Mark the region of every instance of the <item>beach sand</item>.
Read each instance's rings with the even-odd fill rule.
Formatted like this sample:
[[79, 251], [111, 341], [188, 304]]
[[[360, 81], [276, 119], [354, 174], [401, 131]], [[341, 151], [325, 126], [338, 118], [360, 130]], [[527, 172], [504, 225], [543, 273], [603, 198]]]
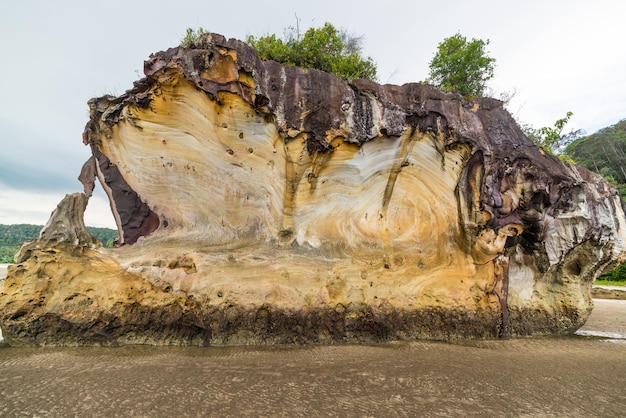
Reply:
[[99, 417], [122, 416], [144, 417], [175, 416], [334, 416], [347, 417], [388, 416], [554, 417], [622, 417], [626, 406], [626, 347], [624, 343], [589, 337], [533, 338], [500, 341], [467, 341], [457, 344], [430, 342], [391, 343], [379, 345], [272, 348], [176, 348], [151, 347], [34, 349], [0, 348], [0, 416], [82, 416]]
[[[620, 337], [626, 339], [626, 300], [594, 299], [594, 308], [590, 316], [585, 324], [577, 333], [580, 335], [594, 335], [598, 336], [609, 335], [607, 336], [615, 335]], [[623, 348], [626, 350], [626, 346]]]
[[0, 344], [0, 416], [38, 416], [53, 417], [76, 416], [104, 417], [117, 416], [149, 417], [190, 416], [273, 416], [305, 417], [318, 416], [357, 417], [461, 416], [478, 417], [619, 417], [626, 412], [626, 301], [594, 300], [595, 310], [578, 335], [567, 337], [542, 337], [449, 343], [422, 341], [367, 345], [298, 347], [239, 347], [221, 348], [132, 346], [116, 348], [12, 348]]

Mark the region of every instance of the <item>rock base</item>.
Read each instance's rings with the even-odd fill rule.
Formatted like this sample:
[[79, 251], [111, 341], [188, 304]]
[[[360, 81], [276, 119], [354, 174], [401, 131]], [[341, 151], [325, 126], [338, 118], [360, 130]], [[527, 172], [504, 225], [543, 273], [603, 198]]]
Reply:
[[373, 343], [394, 340], [411, 340], [420, 339], [443, 340], [497, 338], [506, 335], [552, 334], [571, 333], [583, 323], [589, 312], [513, 311], [509, 313], [509, 325], [503, 326], [502, 313], [496, 303], [487, 303], [483, 308], [470, 310], [461, 306], [398, 306], [397, 301], [376, 298], [369, 301], [332, 300], [308, 306], [265, 302], [261, 304], [244, 303], [228, 296], [229, 292], [217, 281], [215, 285], [205, 284], [202, 294], [217, 294], [217, 299], [203, 299], [192, 291], [184, 295], [170, 286], [153, 283], [140, 275], [127, 271], [112, 257], [103, 252], [67, 245], [62, 247], [33, 250], [29, 259], [10, 267], [0, 294], [0, 305], [4, 306], [0, 321], [6, 342], [13, 346], [73, 346], [90, 345], [113, 346], [128, 344], [173, 345], [243, 345]]

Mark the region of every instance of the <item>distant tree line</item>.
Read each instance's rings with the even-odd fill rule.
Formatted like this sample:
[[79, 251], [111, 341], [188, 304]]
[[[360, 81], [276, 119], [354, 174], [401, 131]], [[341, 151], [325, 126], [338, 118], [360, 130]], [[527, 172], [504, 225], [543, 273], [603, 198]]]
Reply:
[[[32, 241], [38, 238], [40, 232], [43, 227], [42, 225], [22, 224], [16, 224], [6, 225], [0, 224], [0, 263], [14, 263], [14, 256], [23, 242]], [[97, 238], [107, 247], [112, 247], [114, 242], [119, 236], [118, 231], [109, 228], [87, 227], [88, 231]]]
[[0, 246], [0, 263], [5, 264], [10, 264], [14, 263], [14, 256], [17, 252], [19, 248], [19, 246]]
[[39, 225], [25, 224], [1, 225], [0, 223], [0, 246], [19, 246], [22, 242], [36, 239], [43, 226]]

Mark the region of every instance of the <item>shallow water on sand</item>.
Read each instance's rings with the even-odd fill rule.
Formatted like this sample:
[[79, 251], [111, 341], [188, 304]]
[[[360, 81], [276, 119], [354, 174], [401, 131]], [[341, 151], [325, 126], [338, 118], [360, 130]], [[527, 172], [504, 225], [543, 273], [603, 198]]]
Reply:
[[574, 336], [566, 338], [535, 338], [500, 341], [468, 341], [458, 344], [430, 342], [393, 343], [380, 345], [261, 348], [184, 348], [144, 347], [98, 348], [0, 348], [0, 416], [125, 416], [142, 417], [165, 416], [543, 416], [594, 417], [622, 416], [626, 410], [626, 344], [599, 338]]

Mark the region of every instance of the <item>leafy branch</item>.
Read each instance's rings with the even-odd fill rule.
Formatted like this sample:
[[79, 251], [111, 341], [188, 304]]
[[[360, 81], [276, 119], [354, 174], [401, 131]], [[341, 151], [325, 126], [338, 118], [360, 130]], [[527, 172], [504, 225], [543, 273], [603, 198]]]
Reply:
[[554, 155], [564, 157], [565, 148], [571, 143], [585, 134], [581, 129], [573, 130], [566, 134], [563, 134], [564, 127], [569, 121], [573, 114], [571, 111], [568, 111], [565, 117], [557, 120], [553, 126], [542, 127], [538, 129], [534, 128], [530, 125], [522, 125], [521, 127], [526, 136], [548, 153]]

